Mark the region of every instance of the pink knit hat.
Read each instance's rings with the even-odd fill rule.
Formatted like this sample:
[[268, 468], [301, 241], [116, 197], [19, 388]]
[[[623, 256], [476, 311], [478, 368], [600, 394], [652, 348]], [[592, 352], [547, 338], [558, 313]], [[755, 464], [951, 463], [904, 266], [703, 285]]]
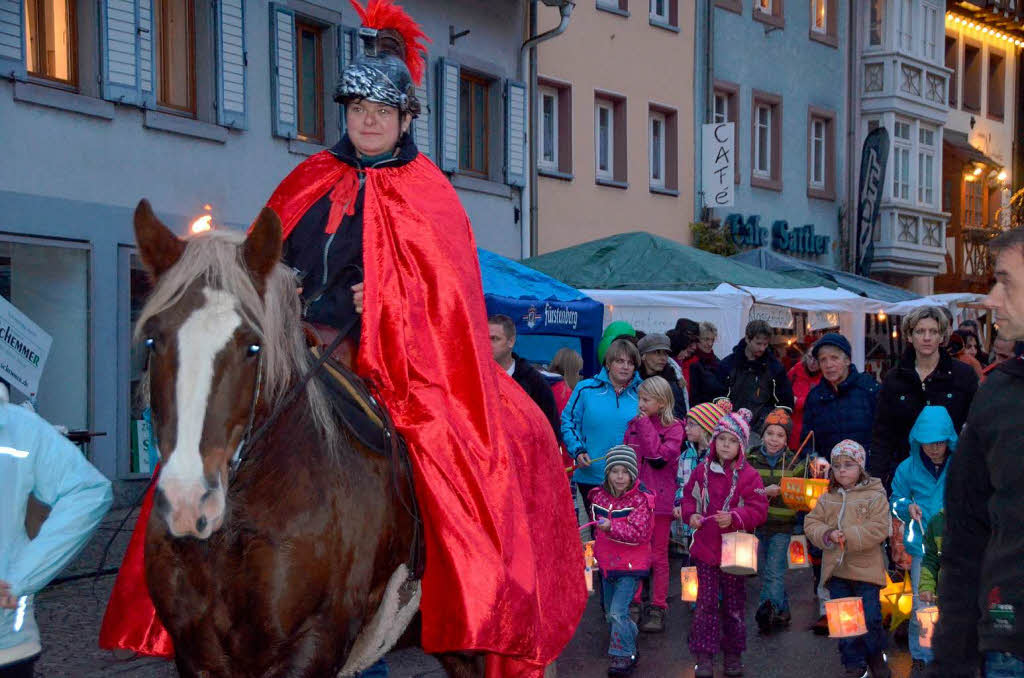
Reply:
[[723, 402], [719, 404], [726, 413], [717, 423], [712, 433], [712, 440], [722, 433], [730, 433], [734, 435], [739, 439], [741, 446], [741, 452], [746, 450], [749, 442], [750, 430], [750, 422], [752, 418], [752, 414], [750, 410], [743, 408], [733, 413], [731, 403]]
[[830, 458], [832, 464], [835, 465], [836, 456], [846, 456], [851, 458], [860, 466], [862, 470], [866, 470], [866, 453], [864, 448], [857, 442], [849, 439], [845, 439], [835, 445], [831, 451]]

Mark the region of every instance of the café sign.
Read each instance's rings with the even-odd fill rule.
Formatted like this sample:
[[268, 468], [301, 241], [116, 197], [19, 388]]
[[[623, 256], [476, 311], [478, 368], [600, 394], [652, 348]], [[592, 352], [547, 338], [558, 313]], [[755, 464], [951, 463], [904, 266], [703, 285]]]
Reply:
[[761, 215], [749, 215], [745, 220], [742, 214], [729, 214], [725, 220], [731, 238], [738, 247], [749, 248], [769, 246], [773, 249], [788, 254], [818, 256], [828, 253], [830, 236], [818, 235], [813, 224], [796, 227], [791, 227], [786, 220], [777, 220], [772, 223], [771, 229], [761, 226]]

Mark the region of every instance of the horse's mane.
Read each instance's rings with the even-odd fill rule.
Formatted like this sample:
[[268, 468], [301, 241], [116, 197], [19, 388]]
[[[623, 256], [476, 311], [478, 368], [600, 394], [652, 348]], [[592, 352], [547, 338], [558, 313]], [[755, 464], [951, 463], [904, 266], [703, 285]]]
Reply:
[[[287, 394], [287, 387], [309, 369], [311, 358], [301, 328], [301, 311], [297, 280], [292, 270], [278, 262], [265, 281], [265, 292], [261, 299], [242, 260], [241, 247], [246, 235], [236, 232], [214, 231], [189, 238], [185, 251], [176, 264], [166, 271], [158, 281], [142, 310], [135, 326], [134, 336], [137, 341], [147, 320], [177, 304], [194, 282], [201, 279], [209, 287], [226, 291], [238, 299], [240, 314], [261, 338], [263, 366], [263, 393], [266, 401], [272, 408]], [[314, 378], [308, 381], [306, 392], [310, 416], [323, 435], [330, 449], [336, 449], [338, 431], [329, 401], [319, 381]]]

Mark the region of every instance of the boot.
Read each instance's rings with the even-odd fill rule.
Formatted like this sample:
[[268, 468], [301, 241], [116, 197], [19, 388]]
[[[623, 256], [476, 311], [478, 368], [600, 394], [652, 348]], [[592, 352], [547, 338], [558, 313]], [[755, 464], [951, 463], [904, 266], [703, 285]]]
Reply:
[[630, 603], [629, 608], [629, 615], [633, 622], [639, 626], [641, 622], [642, 608], [640, 604], [636, 603]]
[[742, 661], [742, 656], [739, 654], [726, 654], [724, 660], [724, 675], [728, 677], [739, 677], [744, 675], [744, 669]]
[[666, 611], [662, 608], [654, 606], [647, 606], [646, 613], [643, 623], [639, 628], [640, 631], [646, 633], [662, 633], [665, 629], [665, 615]]
[[829, 631], [827, 617], [826, 615], [822, 615], [809, 629], [817, 635], [828, 635]]
[[637, 658], [635, 654], [627, 657], [621, 656], [611, 656], [609, 664], [608, 675], [613, 676], [627, 676], [632, 673], [637, 663]]
[[873, 655], [868, 658], [868, 665], [872, 678], [891, 678], [892, 674], [887, 664], [885, 656], [882, 652]]
[[696, 659], [694, 678], [714, 678], [714, 659], [713, 655], [705, 654], [695, 654], [695, 661]]
[[759, 629], [762, 634], [766, 634], [770, 633], [775, 619], [775, 609], [773, 604], [769, 600], [765, 600], [758, 608], [755, 614], [755, 619]]
[[791, 622], [791, 612], [787, 610], [776, 613], [774, 620], [774, 625], [778, 627], [788, 627]]

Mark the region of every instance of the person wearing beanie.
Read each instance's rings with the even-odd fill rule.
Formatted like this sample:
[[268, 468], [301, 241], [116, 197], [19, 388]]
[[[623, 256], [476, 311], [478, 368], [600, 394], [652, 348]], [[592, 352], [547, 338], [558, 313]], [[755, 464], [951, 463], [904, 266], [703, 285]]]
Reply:
[[678, 419], [682, 420], [685, 416], [688, 406], [688, 397], [686, 391], [686, 384], [681, 371], [677, 372], [680, 368], [670, 359], [670, 342], [667, 335], [659, 333], [649, 333], [639, 340], [637, 346], [641, 357], [641, 361], [638, 372], [641, 379], [647, 379], [654, 376], [659, 376], [666, 380], [671, 387], [674, 400], [673, 415]]
[[714, 655], [720, 651], [724, 652], [724, 671], [726, 676], [743, 676], [742, 653], [746, 650], [745, 595], [744, 577], [723, 572], [720, 568], [722, 535], [727, 532], [756, 530], [766, 520], [768, 504], [759, 474], [746, 461], [744, 450], [749, 441], [751, 413], [745, 408], [733, 413], [731, 405], [721, 404], [727, 413], [714, 426], [709, 454], [693, 472], [683, 491], [681, 514], [695, 532], [690, 556], [696, 563], [698, 578], [698, 596], [696, 613], [689, 638], [689, 647], [696, 660], [695, 674], [697, 678], [713, 677]]
[[604, 469], [604, 483], [590, 491], [591, 518], [596, 521], [594, 553], [601, 575], [603, 599], [606, 610], [606, 618], [611, 628], [608, 652], [609, 660], [609, 675], [625, 676], [631, 674], [637, 664], [636, 642], [638, 627], [629, 614], [629, 607], [638, 589], [640, 579], [649, 573], [651, 554], [651, 535], [653, 531], [655, 496], [638, 481], [638, 464], [636, 452], [629, 445], [616, 445], [607, 451]]
[[787, 626], [791, 620], [788, 597], [785, 588], [785, 574], [788, 569], [788, 552], [790, 540], [798, 523], [798, 513], [784, 504], [781, 495], [781, 482], [784, 477], [803, 477], [806, 460], [794, 461], [794, 453], [787, 444], [793, 421], [789, 411], [782, 407], [768, 413], [762, 430], [761, 442], [747, 450], [747, 461], [759, 473], [769, 502], [766, 522], [754, 532], [758, 538], [758, 559], [761, 584], [760, 602], [755, 618], [761, 633], [769, 633], [776, 626]]
[[685, 442], [676, 468], [676, 491], [673, 514], [673, 540], [682, 546], [688, 554], [692, 531], [686, 521], [682, 520], [681, 509], [683, 490], [693, 471], [704, 459], [709, 450], [712, 432], [716, 424], [725, 415], [726, 410], [718, 404], [709, 402], [691, 407], [687, 413], [685, 421]]
[[883, 625], [879, 595], [886, 578], [882, 545], [889, 535], [891, 524], [889, 503], [881, 481], [868, 475], [866, 469], [866, 450], [855, 440], [843, 439], [832, 448], [829, 490], [823, 495], [805, 519], [804, 528], [807, 538], [824, 551], [821, 580], [827, 585], [831, 599], [857, 596], [862, 598], [867, 631], [866, 635], [839, 639], [839, 650], [845, 676], [860, 678], [868, 669], [874, 678], [888, 678], [892, 675], [883, 653], [888, 642]]

